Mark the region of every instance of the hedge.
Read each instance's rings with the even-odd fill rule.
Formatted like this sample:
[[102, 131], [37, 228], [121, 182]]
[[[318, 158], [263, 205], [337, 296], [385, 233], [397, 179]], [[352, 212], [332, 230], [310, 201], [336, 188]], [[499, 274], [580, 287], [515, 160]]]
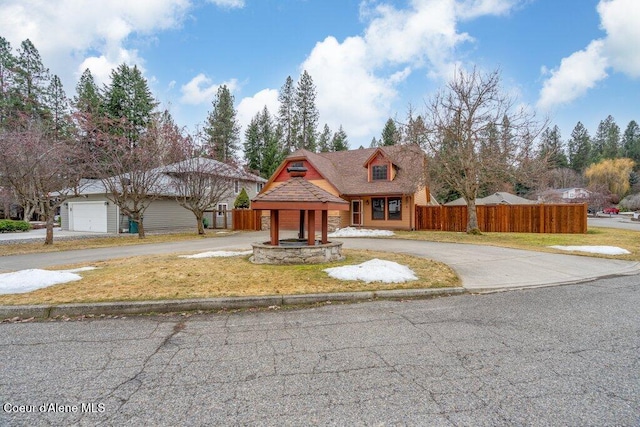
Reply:
[[4, 220], [0, 220], [0, 233], [10, 232], [23, 231], [27, 231], [31, 229], [31, 225], [26, 221]]

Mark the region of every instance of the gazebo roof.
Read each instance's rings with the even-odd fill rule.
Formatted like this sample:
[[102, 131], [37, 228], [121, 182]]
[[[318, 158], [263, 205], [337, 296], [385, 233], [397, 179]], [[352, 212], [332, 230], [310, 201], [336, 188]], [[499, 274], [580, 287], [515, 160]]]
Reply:
[[336, 196], [300, 177], [292, 177], [287, 181], [255, 197], [252, 201], [252, 209], [279, 210], [348, 210], [350, 206], [348, 202]]

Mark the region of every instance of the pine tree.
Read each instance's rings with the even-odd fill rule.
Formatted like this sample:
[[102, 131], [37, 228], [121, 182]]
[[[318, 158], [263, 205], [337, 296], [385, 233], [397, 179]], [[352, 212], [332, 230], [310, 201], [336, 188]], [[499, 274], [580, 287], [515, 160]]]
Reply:
[[50, 82], [49, 70], [44, 67], [40, 54], [29, 38], [21, 43], [21, 47], [18, 51], [15, 82], [18, 96], [19, 110], [29, 118], [45, 119], [48, 114], [45, 105], [46, 90]]
[[280, 142], [282, 139], [282, 131], [281, 126], [277, 125], [274, 132], [269, 140], [267, 140], [263, 156], [262, 165], [260, 171], [262, 177], [269, 178], [275, 171], [286, 156], [285, 152], [281, 147]]
[[381, 145], [380, 141], [377, 140], [374, 135], [371, 140], [369, 148], [375, 148], [380, 146]]
[[260, 113], [257, 113], [252, 119], [245, 131], [245, 141], [243, 145], [244, 149], [244, 157], [247, 163], [248, 168], [253, 171], [260, 171], [262, 164], [262, 157], [264, 149], [263, 142], [260, 137], [260, 128], [259, 123]]
[[316, 149], [316, 137], [319, 114], [315, 104], [316, 92], [316, 88], [310, 75], [304, 70], [297, 84], [295, 95], [295, 115], [299, 130], [296, 148], [302, 148], [314, 152]]
[[627, 126], [623, 136], [622, 144], [623, 148], [624, 156], [633, 160], [636, 164], [636, 166], [640, 165], [640, 127], [635, 120], [631, 120]]
[[46, 106], [49, 112], [51, 127], [54, 139], [58, 140], [69, 136], [70, 128], [70, 109], [69, 102], [60, 79], [57, 75], [54, 75], [47, 90], [46, 102]]
[[280, 104], [278, 112], [278, 123], [282, 132], [282, 144], [284, 151], [287, 155], [294, 151], [296, 146], [296, 142], [298, 138], [298, 125], [295, 113], [295, 95], [292, 77], [288, 76], [279, 93], [278, 100]]
[[234, 161], [236, 158], [236, 152], [239, 148], [239, 141], [240, 127], [236, 118], [236, 111], [234, 107], [234, 99], [226, 85], [222, 85], [218, 89], [216, 96], [213, 102], [213, 110], [208, 114], [207, 121], [204, 129], [206, 136], [206, 143], [208, 155], [217, 160], [225, 163]]
[[548, 128], [542, 133], [541, 138], [540, 158], [546, 158], [550, 167], [554, 169], [566, 167], [568, 166], [568, 161], [564, 151], [563, 142], [561, 139], [560, 130], [556, 124], [553, 128]]
[[132, 147], [137, 145], [139, 140], [151, 122], [153, 110], [157, 105], [145, 79], [137, 66], [130, 67], [122, 63], [116, 70], [112, 70], [111, 77], [111, 83], [105, 87], [103, 96], [105, 113], [112, 121], [112, 130], [118, 134], [126, 137]]
[[0, 128], [4, 128], [15, 113], [14, 108], [16, 104], [16, 67], [17, 59], [13, 54], [10, 43], [4, 38], [0, 36]]
[[606, 119], [600, 122], [597, 129], [595, 137], [593, 140], [591, 154], [591, 163], [597, 163], [604, 159], [612, 159], [618, 157], [620, 149], [620, 130], [613, 117], [610, 114]]
[[339, 129], [334, 135], [332, 139], [331, 146], [332, 151], [336, 152], [339, 151], [344, 151], [348, 150], [348, 144], [346, 132], [343, 129], [342, 125], [340, 125]]
[[331, 151], [331, 137], [332, 139], [331, 131], [328, 125], [325, 122], [322, 133], [319, 135], [317, 148], [319, 152], [327, 152]]
[[590, 163], [591, 139], [587, 130], [581, 122], [578, 122], [572, 132], [571, 137], [568, 142], [568, 153], [569, 167], [579, 173], [582, 173]]
[[102, 111], [102, 102], [99, 89], [90, 70], [87, 67], [81, 76], [76, 86], [76, 95], [73, 100], [74, 107], [79, 112], [83, 114], [94, 115], [100, 115]]
[[382, 132], [381, 139], [381, 146], [390, 146], [398, 144], [400, 140], [400, 134], [398, 130], [394, 120], [390, 117], [385, 124]]

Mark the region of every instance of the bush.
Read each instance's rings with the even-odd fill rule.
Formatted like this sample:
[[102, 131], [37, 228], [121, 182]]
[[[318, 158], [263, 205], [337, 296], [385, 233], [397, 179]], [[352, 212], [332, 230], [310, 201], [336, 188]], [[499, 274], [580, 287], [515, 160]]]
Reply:
[[235, 200], [234, 204], [234, 208], [239, 209], [248, 209], [250, 206], [250, 201], [245, 189], [243, 187], [241, 191]]
[[21, 232], [27, 231], [31, 229], [31, 225], [26, 221], [4, 220], [0, 220], [0, 233], [12, 232], [23, 231]]

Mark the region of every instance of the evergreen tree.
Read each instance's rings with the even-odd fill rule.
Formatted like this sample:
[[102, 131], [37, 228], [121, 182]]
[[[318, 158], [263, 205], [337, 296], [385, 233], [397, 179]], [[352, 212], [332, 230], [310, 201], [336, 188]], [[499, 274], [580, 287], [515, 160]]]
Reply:
[[413, 116], [412, 111], [410, 108], [408, 115], [407, 123], [404, 130], [403, 143], [408, 144], [413, 144], [423, 146], [426, 140], [425, 138], [426, 132], [426, 126], [423, 118], [419, 114], [414, 120]]
[[260, 170], [261, 172], [261, 176], [268, 179], [275, 171], [286, 156], [280, 145], [280, 141], [282, 140], [282, 130], [279, 125], [275, 127], [275, 131], [267, 142], [264, 151], [262, 165]]
[[16, 103], [16, 67], [17, 59], [13, 54], [10, 43], [4, 38], [0, 36], [0, 128], [5, 127], [8, 121], [14, 114], [14, 107]]
[[248, 168], [253, 171], [260, 171], [262, 164], [262, 157], [264, 149], [260, 135], [260, 128], [259, 123], [260, 113], [257, 113], [252, 119], [249, 125], [245, 131], [245, 141], [243, 145], [244, 149], [244, 155]]
[[554, 127], [545, 129], [541, 136], [540, 158], [547, 158], [550, 167], [554, 169], [568, 166], [568, 161], [564, 151], [563, 142], [561, 139], [560, 130], [556, 124]]
[[591, 162], [596, 163], [604, 159], [611, 159], [619, 157], [620, 147], [620, 129], [611, 115], [609, 115], [606, 119], [600, 122], [594, 139], [593, 139], [591, 155]]
[[30, 118], [37, 118], [41, 119], [46, 118], [48, 112], [44, 106], [45, 102], [46, 91], [50, 81], [49, 70], [44, 67], [40, 54], [36, 48], [29, 39], [22, 42], [18, 54], [15, 80], [18, 97], [17, 102], [19, 105], [18, 110]]
[[369, 148], [375, 148], [381, 146], [380, 141], [377, 140], [374, 135], [371, 141]]
[[381, 139], [381, 146], [389, 146], [398, 144], [400, 140], [400, 134], [398, 130], [394, 120], [390, 117], [385, 124], [382, 132]]
[[87, 67], [81, 76], [76, 86], [76, 95], [73, 100], [74, 107], [79, 112], [83, 114], [87, 114], [91, 116], [96, 115], [100, 115], [102, 110], [102, 102], [99, 89], [90, 70]]
[[322, 132], [319, 136], [318, 141], [318, 147], [317, 147], [319, 152], [327, 152], [331, 151], [331, 131], [328, 125], [329, 124], [325, 124]]
[[346, 132], [343, 129], [342, 125], [340, 125], [339, 129], [334, 135], [332, 139], [331, 146], [332, 151], [336, 152], [337, 151], [344, 151], [348, 150], [348, 144]]
[[234, 202], [234, 208], [237, 209], [248, 209], [250, 206], [250, 200], [246, 191], [244, 187], [243, 187], [240, 192], [236, 198]]
[[316, 138], [319, 115], [315, 102], [316, 94], [316, 88], [310, 75], [304, 70], [297, 84], [295, 95], [295, 115], [299, 128], [299, 132], [297, 136], [297, 141], [296, 148], [302, 148], [314, 152], [316, 151]]
[[217, 160], [223, 162], [230, 162], [236, 159], [236, 151], [239, 147], [239, 141], [240, 127], [236, 118], [236, 111], [234, 107], [234, 99], [226, 85], [222, 85], [218, 89], [216, 96], [213, 102], [213, 110], [208, 114], [207, 121], [204, 129], [206, 136], [206, 142], [208, 155]]
[[67, 136], [69, 136], [70, 126], [70, 108], [68, 99], [58, 76], [54, 75], [49, 86], [47, 91], [46, 106], [49, 112], [51, 127], [54, 139], [58, 140]]
[[130, 67], [123, 63], [116, 70], [112, 70], [110, 84], [104, 88], [104, 105], [106, 116], [112, 120], [112, 131], [127, 138], [131, 147], [137, 146], [139, 140], [151, 122], [153, 110], [157, 105], [145, 79], [137, 66]]
[[569, 167], [579, 173], [582, 173], [590, 163], [591, 139], [587, 130], [581, 122], [578, 122], [572, 132], [571, 137], [568, 142], [568, 153]]
[[623, 148], [624, 156], [633, 160], [636, 164], [636, 166], [640, 165], [640, 127], [635, 120], [631, 120], [627, 126], [623, 136], [622, 143]]
[[278, 113], [278, 123], [282, 132], [282, 144], [284, 151], [287, 155], [294, 151], [296, 146], [296, 142], [298, 138], [298, 125], [295, 113], [295, 95], [292, 77], [288, 76], [284, 84], [280, 90], [278, 98], [280, 105]]

